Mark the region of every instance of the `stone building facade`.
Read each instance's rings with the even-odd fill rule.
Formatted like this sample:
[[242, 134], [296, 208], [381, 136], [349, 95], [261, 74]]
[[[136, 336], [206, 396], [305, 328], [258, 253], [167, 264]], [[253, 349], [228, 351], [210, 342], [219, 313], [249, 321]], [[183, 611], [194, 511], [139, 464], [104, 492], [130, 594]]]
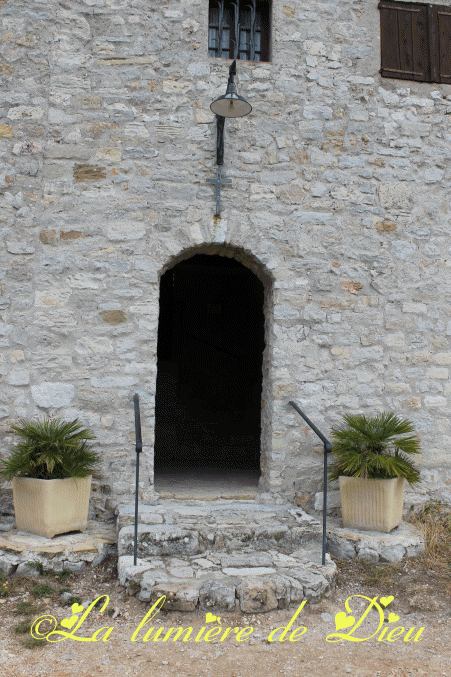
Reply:
[[[97, 512], [103, 515], [132, 495], [134, 478], [133, 394], [140, 394], [144, 449], [141, 470], [142, 498], [154, 499], [154, 430], [160, 425], [161, 468], [177, 462], [163, 456], [183, 443], [181, 437], [170, 438], [177, 416], [183, 416], [186, 452], [212, 467], [230, 454], [224, 467], [240, 469], [240, 444], [247, 445], [262, 495], [306, 502], [321, 488], [322, 447], [287, 403], [293, 398], [327, 435], [344, 413], [393, 411], [413, 420], [422, 442], [422, 485], [410, 499], [451, 498], [451, 397], [450, 216], [451, 86], [380, 77], [379, 9], [371, 0], [271, 1], [270, 62], [237, 61], [237, 90], [253, 105], [250, 116], [225, 122], [224, 178], [221, 215], [216, 217], [214, 191], [216, 126], [209, 104], [225, 91], [230, 60], [208, 56], [208, 0], [0, 0], [0, 417], [3, 454], [12, 441], [8, 427], [19, 418], [47, 415], [79, 419], [96, 433], [105, 462], [95, 487]], [[202, 265], [203, 307], [210, 320], [200, 319], [201, 307], [190, 305], [193, 281]], [[224, 392], [230, 400], [235, 390], [239, 406], [207, 406]], [[250, 398], [259, 405], [249, 415], [255, 427], [247, 430], [243, 415]], [[228, 382], [232, 363], [246, 371], [242, 381]], [[189, 417], [197, 422], [197, 443], [189, 447]], [[189, 331], [173, 328], [183, 312], [191, 320]], [[214, 337], [202, 353], [198, 328]], [[247, 326], [247, 319], [246, 304], [259, 307]], [[157, 361], [161, 378], [160, 414], [157, 391]], [[212, 432], [209, 439], [199, 437], [201, 425]], [[258, 325], [255, 341], [244, 339]], [[180, 280], [180, 295], [175, 299], [175, 279]], [[177, 348], [166, 354], [165, 339]], [[249, 383], [249, 362], [257, 366]], [[168, 291], [160, 294], [165, 273]], [[185, 359], [185, 377], [177, 371]]]

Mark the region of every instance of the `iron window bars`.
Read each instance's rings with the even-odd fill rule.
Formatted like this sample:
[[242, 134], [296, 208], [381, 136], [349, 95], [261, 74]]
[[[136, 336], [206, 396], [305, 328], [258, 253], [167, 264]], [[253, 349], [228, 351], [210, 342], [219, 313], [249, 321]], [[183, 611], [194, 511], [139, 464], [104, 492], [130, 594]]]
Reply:
[[269, 61], [270, 16], [271, 0], [209, 0], [209, 18], [208, 51], [209, 56], [230, 59], [237, 59], [255, 61]]

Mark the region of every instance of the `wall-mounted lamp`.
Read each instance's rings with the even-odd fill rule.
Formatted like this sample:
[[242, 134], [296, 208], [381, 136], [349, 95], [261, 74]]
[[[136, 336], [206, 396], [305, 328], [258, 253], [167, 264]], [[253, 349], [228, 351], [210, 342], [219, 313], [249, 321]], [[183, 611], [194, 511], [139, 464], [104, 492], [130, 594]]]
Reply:
[[221, 168], [223, 164], [224, 152], [224, 123], [226, 117], [231, 118], [242, 117], [249, 114], [253, 107], [241, 96], [237, 94], [234, 79], [236, 72], [236, 60], [230, 65], [227, 89], [226, 93], [211, 103], [210, 108], [212, 112], [216, 114], [216, 126], [217, 130], [216, 149], [216, 155], [217, 175], [216, 179], [207, 179], [207, 182], [215, 184], [216, 202], [216, 216], [220, 216], [220, 192], [221, 184], [231, 183], [231, 179], [221, 179]]

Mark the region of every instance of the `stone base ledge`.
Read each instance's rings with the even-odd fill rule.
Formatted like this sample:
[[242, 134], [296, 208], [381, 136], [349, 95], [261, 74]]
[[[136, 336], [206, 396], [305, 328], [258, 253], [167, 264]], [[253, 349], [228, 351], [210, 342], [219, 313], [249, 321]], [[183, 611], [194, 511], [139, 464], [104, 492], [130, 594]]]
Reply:
[[114, 524], [90, 521], [84, 532], [64, 534], [49, 538], [18, 531], [13, 528], [6, 532], [0, 533], [0, 571], [9, 575], [13, 574], [34, 577], [39, 576], [39, 568], [26, 566], [30, 562], [41, 565], [44, 570], [62, 571], [66, 569], [77, 573], [89, 566], [94, 567], [100, 564], [106, 557], [117, 553], [117, 538]]
[[406, 557], [414, 557], [420, 555], [424, 550], [424, 538], [421, 532], [411, 524], [403, 522], [389, 533], [382, 533], [374, 531], [361, 531], [341, 527], [340, 520], [336, 521], [328, 518], [327, 531], [327, 550], [333, 558], [342, 559], [349, 559], [356, 558], [373, 562], [383, 562], [396, 563]]

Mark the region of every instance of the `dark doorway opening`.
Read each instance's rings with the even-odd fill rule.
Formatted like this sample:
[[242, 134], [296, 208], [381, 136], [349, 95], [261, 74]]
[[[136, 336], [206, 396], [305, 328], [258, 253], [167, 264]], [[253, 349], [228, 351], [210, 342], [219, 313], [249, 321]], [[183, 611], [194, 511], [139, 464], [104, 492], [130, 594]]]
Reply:
[[215, 255], [198, 254], [176, 265], [162, 276], [160, 284], [160, 307], [157, 354], [157, 374], [155, 416], [155, 478], [186, 471], [204, 473], [224, 471], [253, 474], [257, 481], [260, 473], [261, 400], [262, 388], [262, 356], [264, 345], [263, 284], [249, 269], [234, 259]]

